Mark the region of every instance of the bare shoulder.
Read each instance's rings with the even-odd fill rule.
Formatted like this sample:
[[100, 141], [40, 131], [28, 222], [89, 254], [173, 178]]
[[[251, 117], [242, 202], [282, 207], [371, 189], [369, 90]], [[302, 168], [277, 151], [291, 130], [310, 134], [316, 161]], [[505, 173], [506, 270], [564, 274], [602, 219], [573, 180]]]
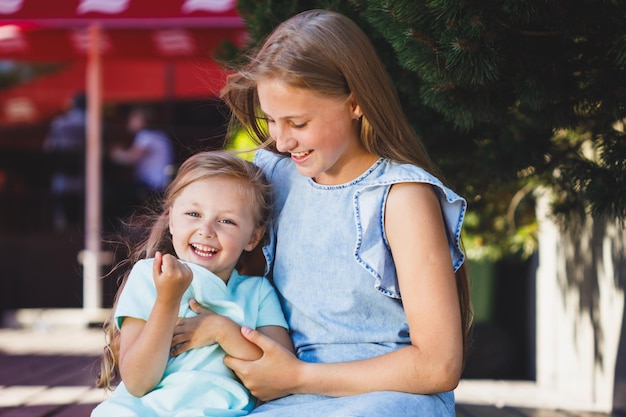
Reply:
[[406, 182], [393, 185], [387, 199], [385, 211], [385, 232], [390, 244], [395, 250], [396, 254], [400, 253], [400, 248], [405, 249], [412, 246], [411, 250], [418, 250], [424, 246], [443, 248], [447, 249], [447, 243], [441, 206], [437, 195], [432, 185], [426, 183]]
[[431, 184], [418, 182], [404, 182], [395, 184], [391, 188], [386, 205], [386, 212], [397, 212], [401, 213], [407, 210], [414, 212], [417, 210], [431, 210], [436, 209], [437, 213], [441, 210], [435, 190]]

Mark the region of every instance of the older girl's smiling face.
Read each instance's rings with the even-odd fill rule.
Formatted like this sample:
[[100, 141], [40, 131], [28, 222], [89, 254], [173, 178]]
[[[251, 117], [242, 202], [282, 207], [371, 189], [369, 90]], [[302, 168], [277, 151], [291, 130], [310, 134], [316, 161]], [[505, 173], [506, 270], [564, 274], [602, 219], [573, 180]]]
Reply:
[[[324, 97], [311, 90], [292, 87], [285, 83], [274, 79], [267, 79], [256, 84], [261, 109], [267, 120], [270, 135], [276, 142], [277, 149], [282, 152], [289, 152], [301, 175], [313, 178], [317, 183], [330, 185], [345, 183], [359, 176], [371, 163], [372, 158], [363, 147], [358, 136], [359, 125], [357, 120], [362, 113], [358, 104], [351, 97], [347, 99], [343, 98]], [[368, 161], [364, 167], [364, 157]]]

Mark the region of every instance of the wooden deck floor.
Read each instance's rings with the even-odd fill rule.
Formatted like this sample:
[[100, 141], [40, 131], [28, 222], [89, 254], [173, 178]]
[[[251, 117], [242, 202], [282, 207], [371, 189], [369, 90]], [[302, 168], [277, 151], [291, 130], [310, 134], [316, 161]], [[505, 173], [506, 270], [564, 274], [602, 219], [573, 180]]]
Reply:
[[[71, 329], [60, 332], [54, 332], [37, 330], [19, 331], [0, 329], [0, 417], [89, 417], [91, 410], [105, 398], [105, 393], [93, 387], [99, 364], [99, 353], [102, 347], [103, 337], [99, 330]], [[559, 410], [504, 407], [459, 403], [457, 407], [457, 417], [617, 417], [617, 414], [578, 412]]]

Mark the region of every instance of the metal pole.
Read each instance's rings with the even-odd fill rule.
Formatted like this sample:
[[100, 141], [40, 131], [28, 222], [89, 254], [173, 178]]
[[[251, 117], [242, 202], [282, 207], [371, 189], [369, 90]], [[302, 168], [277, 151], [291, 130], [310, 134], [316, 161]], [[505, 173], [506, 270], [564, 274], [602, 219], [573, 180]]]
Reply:
[[86, 176], [85, 203], [85, 249], [83, 253], [83, 308], [87, 321], [95, 317], [102, 306], [101, 271], [101, 162], [101, 133], [102, 71], [100, 51], [101, 29], [98, 23], [92, 23], [89, 28], [89, 46], [86, 77], [87, 113]]

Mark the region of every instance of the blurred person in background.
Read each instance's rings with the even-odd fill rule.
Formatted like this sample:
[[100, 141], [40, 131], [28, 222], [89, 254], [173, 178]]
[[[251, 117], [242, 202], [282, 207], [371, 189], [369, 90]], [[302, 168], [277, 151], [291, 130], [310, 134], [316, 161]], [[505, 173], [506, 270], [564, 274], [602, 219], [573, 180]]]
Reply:
[[84, 93], [77, 93], [71, 98], [68, 110], [55, 118], [52, 122], [49, 133], [44, 142], [44, 151], [50, 153], [53, 161], [52, 166], [51, 189], [53, 209], [53, 223], [55, 230], [60, 232], [67, 230], [71, 226], [79, 225], [83, 217], [82, 212], [84, 200], [84, 167], [86, 136], [86, 98]]
[[142, 205], [149, 199], [158, 200], [171, 180], [174, 169], [174, 148], [167, 134], [155, 126], [155, 113], [153, 109], [143, 106], [139, 106], [132, 109], [128, 117], [127, 128], [134, 136], [132, 144], [129, 148], [114, 147], [109, 155], [113, 162], [122, 165], [134, 167], [133, 205]]

